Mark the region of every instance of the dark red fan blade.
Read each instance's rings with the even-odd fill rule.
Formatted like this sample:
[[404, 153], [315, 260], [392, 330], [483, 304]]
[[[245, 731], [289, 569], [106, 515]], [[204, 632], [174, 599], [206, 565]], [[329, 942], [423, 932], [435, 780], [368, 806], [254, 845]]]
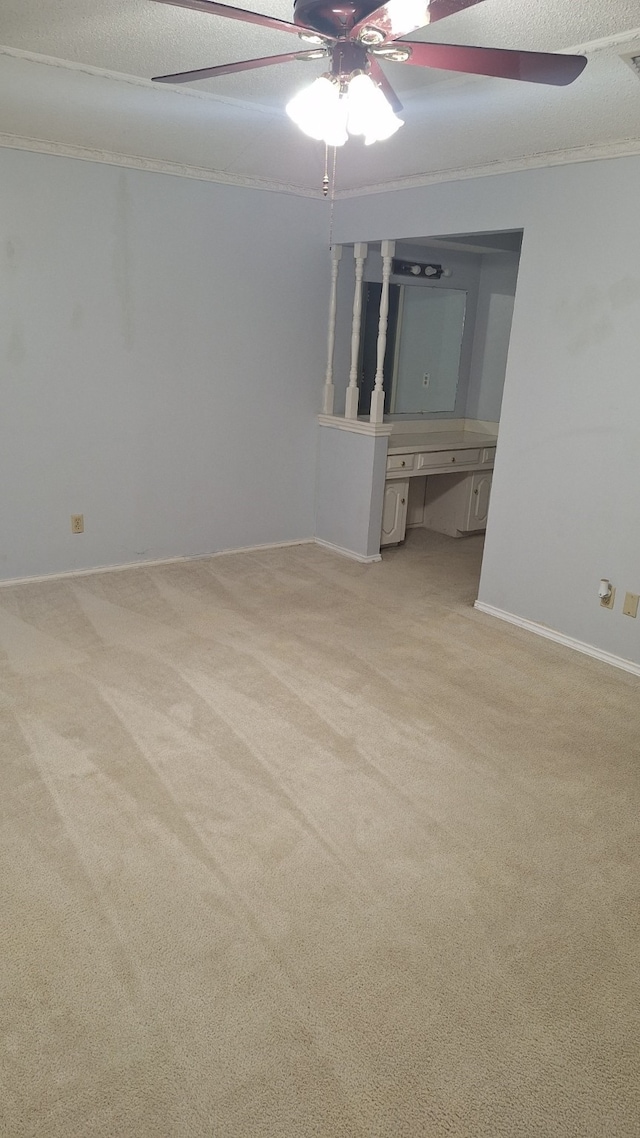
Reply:
[[584, 56], [545, 53], [477, 47], [403, 41], [402, 45], [411, 48], [411, 55], [405, 62], [411, 65], [496, 77], [527, 81], [537, 83], [562, 86], [573, 82], [580, 74], [588, 62]]
[[425, 0], [422, 9], [418, 4], [408, 5], [402, 0], [388, 0], [388, 2], [375, 10], [355, 24], [348, 37], [352, 39], [357, 38], [360, 31], [365, 27], [372, 27], [383, 33], [386, 42], [408, 34], [422, 27], [482, 2], [482, 0], [431, 0], [431, 4]]
[[187, 83], [219, 76], [272, 65], [295, 60], [304, 60], [317, 57], [314, 52], [294, 52], [248, 60], [201, 69], [173, 74], [154, 77], [152, 81], [171, 84]]
[[313, 32], [313, 29], [248, 10], [220, 3], [215, 0], [156, 0], [156, 2], [164, 3], [174, 6], [180, 6], [185, 8], [256, 24], [281, 31], [298, 33], [307, 30]]
[[375, 57], [369, 55], [369, 68], [372, 79], [379, 85], [395, 113], [399, 113], [403, 108], [402, 104]]

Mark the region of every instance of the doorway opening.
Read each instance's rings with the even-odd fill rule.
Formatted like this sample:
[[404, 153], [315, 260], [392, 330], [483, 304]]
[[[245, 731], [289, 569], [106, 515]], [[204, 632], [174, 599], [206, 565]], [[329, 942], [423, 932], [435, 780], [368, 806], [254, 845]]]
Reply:
[[[394, 271], [390, 279], [388, 333], [384, 361], [385, 419], [393, 424], [388, 447], [381, 544], [384, 553], [441, 555], [444, 564], [455, 564], [455, 548], [477, 586], [490, 500], [522, 238], [522, 230], [496, 233], [461, 234], [397, 241], [394, 267], [402, 265], [402, 272]], [[364, 287], [363, 333], [360, 360], [360, 407], [368, 407], [374, 383], [383, 258], [369, 257]]]

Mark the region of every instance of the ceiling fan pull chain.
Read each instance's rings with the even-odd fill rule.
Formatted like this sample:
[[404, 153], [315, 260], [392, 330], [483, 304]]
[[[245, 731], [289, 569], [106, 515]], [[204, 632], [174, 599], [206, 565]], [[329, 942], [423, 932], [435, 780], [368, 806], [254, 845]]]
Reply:
[[[330, 207], [329, 232], [329, 246], [333, 247], [333, 231], [334, 213], [335, 191], [336, 176], [337, 154], [337, 148], [333, 147], [333, 157], [332, 167], [331, 186]], [[327, 156], [328, 154], [328, 146], [327, 148]]]
[[322, 191], [325, 198], [328, 196], [329, 188], [328, 161], [329, 148], [327, 143], [325, 143], [325, 161], [324, 174], [322, 183], [323, 189]]

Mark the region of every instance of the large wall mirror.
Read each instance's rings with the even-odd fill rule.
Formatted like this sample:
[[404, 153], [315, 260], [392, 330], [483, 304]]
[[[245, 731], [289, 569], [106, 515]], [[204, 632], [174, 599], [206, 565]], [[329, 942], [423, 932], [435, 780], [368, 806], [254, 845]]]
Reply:
[[[384, 363], [385, 416], [392, 417], [472, 418], [496, 422], [499, 418], [522, 235], [521, 230], [501, 233], [452, 235], [396, 242], [396, 258], [439, 266], [437, 279], [393, 273], [389, 293], [388, 335]], [[363, 298], [363, 321], [359, 364], [360, 414], [367, 414], [375, 378], [383, 261], [376, 246], [370, 244], [366, 267]]]
[[400, 286], [397, 325], [390, 397], [390, 410], [391, 414], [454, 412], [456, 403], [467, 298], [466, 291], [444, 288]]

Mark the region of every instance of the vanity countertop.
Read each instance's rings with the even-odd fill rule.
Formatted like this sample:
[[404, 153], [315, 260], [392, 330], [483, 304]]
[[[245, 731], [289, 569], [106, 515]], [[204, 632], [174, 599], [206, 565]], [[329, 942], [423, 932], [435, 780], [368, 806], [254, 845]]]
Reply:
[[388, 455], [416, 452], [414, 451], [426, 452], [457, 449], [469, 449], [483, 447], [492, 447], [497, 444], [497, 435], [471, 431], [435, 431], [412, 434], [399, 434], [389, 436]]

